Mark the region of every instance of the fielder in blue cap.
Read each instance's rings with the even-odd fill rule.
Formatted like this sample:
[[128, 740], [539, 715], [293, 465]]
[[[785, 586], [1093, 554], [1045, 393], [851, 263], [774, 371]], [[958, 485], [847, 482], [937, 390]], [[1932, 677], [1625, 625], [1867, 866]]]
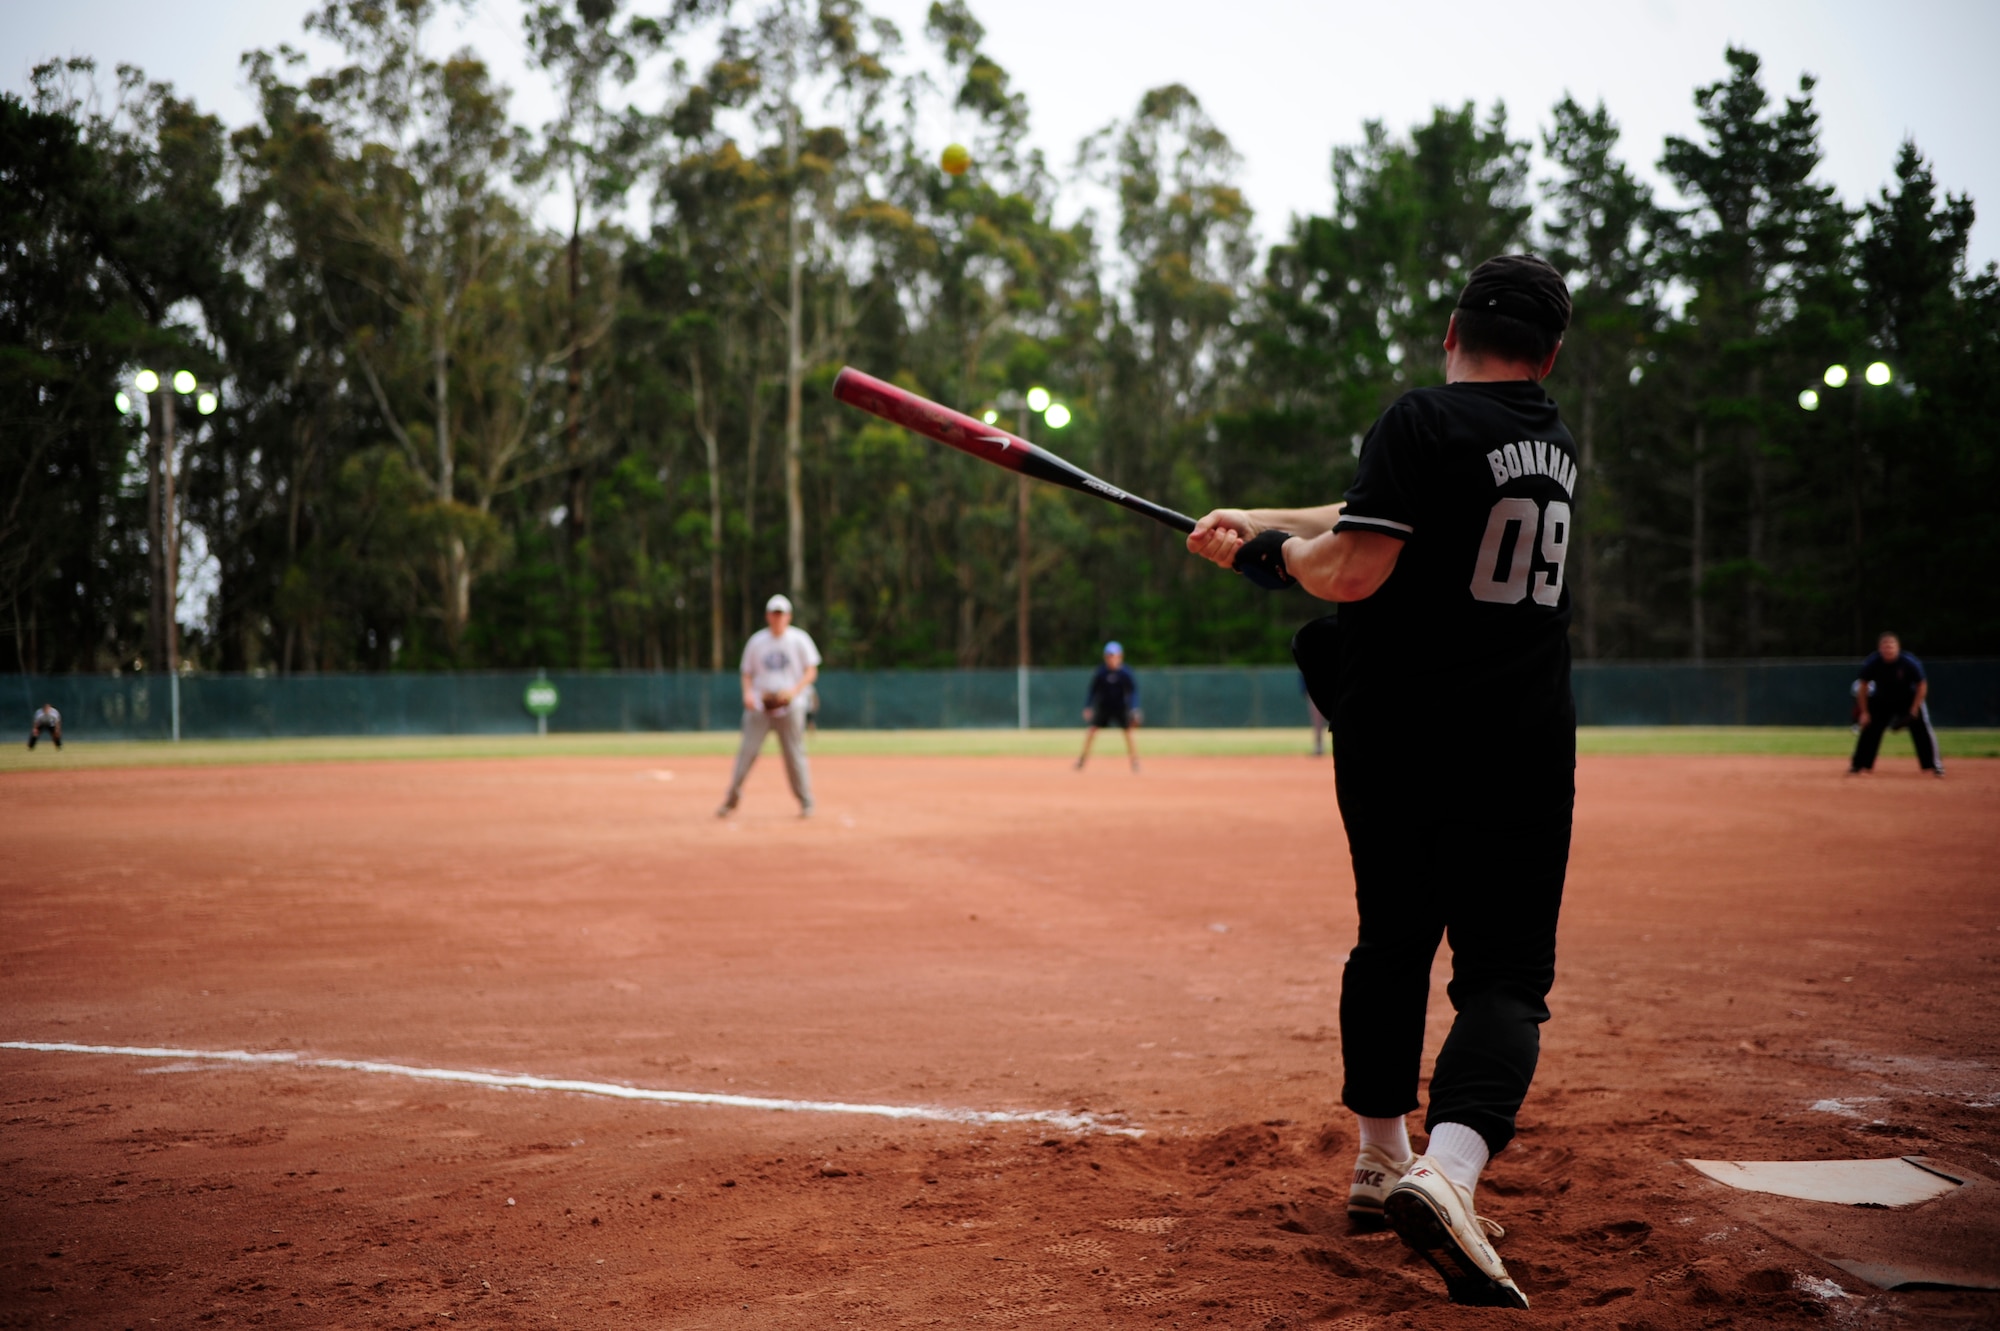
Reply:
[[1142, 720], [1139, 702], [1139, 687], [1134, 675], [1124, 664], [1124, 650], [1120, 642], [1113, 640], [1105, 644], [1102, 661], [1091, 678], [1083, 715], [1087, 728], [1082, 752], [1074, 766], [1079, 772], [1085, 767], [1095, 735], [1101, 727], [1117, 726], [1123, 730], [1132, 772], [1137, 773], [1140, 767], [1134, 730]]

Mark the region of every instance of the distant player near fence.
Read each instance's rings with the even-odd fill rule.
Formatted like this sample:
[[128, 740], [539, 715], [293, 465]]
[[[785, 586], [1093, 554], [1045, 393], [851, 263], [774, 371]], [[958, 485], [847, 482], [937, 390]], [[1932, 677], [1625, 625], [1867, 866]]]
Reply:
[[1105, 644], [1102, 662], [1094, 672], [1088, 687], [1083, 715], [1087, 728], [1082, 751], [1075, 764], [1076, 770], [1082, 771], [1087, 761], [1098, 729], [1116, 726], [1123, 731], [1131, 768], [1135, 774], [1141, 769], [1134, 730], [1142, 718], [1139, 702], [1139, 685], [1133, 672], [1125, 666], [1122, 644], [1114, 640]]
[[716, 816], [727, 817], [738, 807], [742, 785], [759, 755], [766, 734], [777, 735], [789, 784], [800, 805], [800, 817], [811, 818], [815, 809], [805, 742], [806, 719], [821, 657], [814, 641], [804, 630], [791, 626], [792, 604], [784, 595], [773, 595], [766, 604], [767, 627], [752, 636], [744, 649], [740, 668], [743, 704], [742, 738], [729, 788]]
[[27, 748], [32, 751], [36, 746], [40, 736], [45, 729], [50, 735], [56, 748], [60, 750], [63, 744], [60, 712], [51, 704], [45, 703], [33, 713], [30, 735], [27, 740]]
[[1877, 650], [1864, 660], [1852, 688], [1854, 717], [1860, 732], [1850, 764], [1850, 775], [1871, 774], [1886, 729], [1909, 729], [1920, 768], [1941, 779], [1944, 772], [1928, 710], [1929, 683], [1923, 665], [1916, 657], [1902, 649], [1898, 634], [1884, 631], [1878, 639]]

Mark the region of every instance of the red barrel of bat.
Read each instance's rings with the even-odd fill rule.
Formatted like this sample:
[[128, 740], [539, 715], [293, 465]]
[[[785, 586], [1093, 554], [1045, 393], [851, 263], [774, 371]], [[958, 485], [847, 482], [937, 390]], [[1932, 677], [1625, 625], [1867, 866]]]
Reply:
[[1020, 472], [1033, 446], [1006, 431], [943, 406], [848, 366], [839, 371], [832, 389], [835, 399], [999, 466]]

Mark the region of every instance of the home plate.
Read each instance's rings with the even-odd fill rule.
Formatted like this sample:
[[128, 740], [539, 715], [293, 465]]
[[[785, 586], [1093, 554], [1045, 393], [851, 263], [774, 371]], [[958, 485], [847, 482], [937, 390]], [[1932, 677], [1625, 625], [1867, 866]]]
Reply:
[[1729, 1216], [1880, 1288], [1907, 1290], [2000, 1290], [2000, 1189], [1971, 1172], [1945, 1172], [1921, 1156], [1866, 1160], [1770, 1161], [1686, 1161], [1703, 1175], [1729, 1186], [1714, 1202]]
[[1869, 1207], [1903, 1207], [1925, 1202], [1960, 1188], [1965, 1180], [1936, 1170], [1915, 1156], [1866, 1160], [1770, 1161], [1685, 1161], [1695, 1170], [1716, 1181], [1738, 1189], [1806, 1200]]

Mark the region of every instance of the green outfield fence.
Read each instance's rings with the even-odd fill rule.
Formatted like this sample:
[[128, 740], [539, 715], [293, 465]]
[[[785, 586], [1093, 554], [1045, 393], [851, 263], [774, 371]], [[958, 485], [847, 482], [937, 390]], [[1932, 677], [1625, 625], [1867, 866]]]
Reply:
[[[523, 701], [531, 672], [270, 676], [186, 674], [178, 682], [179, 735], [191, 739], [352, 735], [510, 734], [537, 728]], [[1854, 663], [1845, 659], [1707, 663], [1578, 663], [1574, 677], [1581, 724], [1600, 726], [1721, 725], [1804, 726], [1845, 724]], [[828, 728], [893, 730], [1015, 727], [1019, 721], [1017, 671], [1003, 670], [826, 672], [821, 679], [819, 724]], [[732, 731], [740, 722], [740, 694], [736, 675], [701, 672], [549, 672], [561, 699], [547, 726], [555, 732]], [[1139, 670], [1147, 723], [1166, 727], [1225, 728], [1303, 724], [1306, 713], [1296, 671], [1279, 667], [1165, 667]], [[24, 733], [33, 708], [46, 700], [62, 711], [67, 739], [172, 739], [177, 692], [168, 678], [137, 674], [114, 677], [0, 675], [0, 720], [11, 714]], [[1933, 721], [1942, 726], [2000, 727], [2000, 660], [1931, 660]], [[1076, 727], [1090, 671], [1086, 668], [1046, 668], [1029, 671], [1029, 721], [1035, 727]]]

